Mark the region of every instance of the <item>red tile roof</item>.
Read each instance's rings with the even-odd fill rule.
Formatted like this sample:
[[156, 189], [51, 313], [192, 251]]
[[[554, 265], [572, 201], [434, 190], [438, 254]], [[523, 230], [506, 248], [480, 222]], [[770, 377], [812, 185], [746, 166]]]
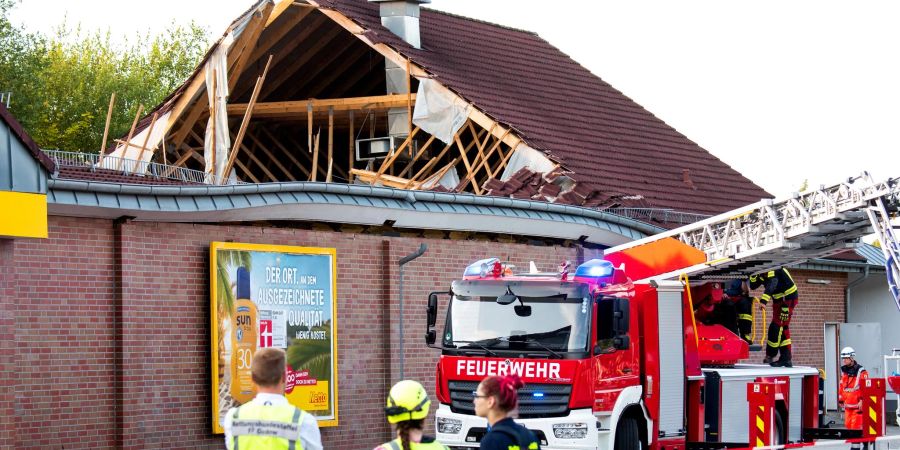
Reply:
[[57, 178], [62, 179], [69, 179], [124, 184], [163, 185], [175, 185], [198, 184], [175, 180], [149, 175], [124, 174], [120, 171], [104, 169], [93, 169], [90, 167], [61, 166]]
[[544, 152], [571, 172], [574, 179], [602, 192], [642, 195], [651, 206], [708, 214], [718, 213], [771, 196], [763, 189], [674, 129], [535, 34], [428, 9], [422, 9], [420, 20], [422, 49], [413, 48], [381, 25], [377, 4], [362, 0], [319, 0], [322, 7], [335, 9], [368, 29], [366, 36], [374, 42], [387, 44], [425, 69], [437, 80], [498, 121], [513, 127], [529, 145]]

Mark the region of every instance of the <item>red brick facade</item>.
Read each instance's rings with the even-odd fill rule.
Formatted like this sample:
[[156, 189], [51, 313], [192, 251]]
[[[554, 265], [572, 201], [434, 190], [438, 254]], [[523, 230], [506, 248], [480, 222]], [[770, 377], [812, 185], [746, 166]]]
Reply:
[[[425, 298], [430, 291], [447, 289], [469, 261], [495, 255], [524, 269], [532, 259], [542, 268], [555, 268], [560, 261], [593, 258], [597, 251], [507, 243], [382, 236], [282, 228], [156, 223], [49, 217], [50, 237], [45, 240], [0, 240], [0, 349], [6, 357], [0, 362], [0, 448], [31, 446], [77, 448], [222, 448], [221, 436], [211, 435], [209, 295], [209, 242], [218, 241], [336, 247], [338, 268], [339, 427], [322, 429], [326, 449], [368, 449], [388, 439], [390, 433], [381, 411], [388, 386], [399, 379], [399, 259], [426, 243], [429, 251], [404, 267], [403, 309], [405, 377], [418, 379], [432, 391], [437, 353], [423, 344]], [[794, 338], [798, 363], [822, 365], [822, 321], [843, 321], [845, 273], [797, 272], [793, 275], [800, 284], [802, 300], [794, 319]], [[808, 277], [833, 280], [829, 285], [806, 285]]]

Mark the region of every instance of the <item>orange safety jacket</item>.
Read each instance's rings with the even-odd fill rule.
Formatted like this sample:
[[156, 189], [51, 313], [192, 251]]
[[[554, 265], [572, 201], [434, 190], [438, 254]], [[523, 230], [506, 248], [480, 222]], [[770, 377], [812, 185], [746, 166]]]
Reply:
[[861, 393], [860, 389], [862, 381], [866, 380], [868, 377], [867, 371], [858, 363], [854, 361], [853, 365], [847, 366], [841, 366], [842, 373], [841, 377], [839, 395], [839, 401], [843, 404], [845, 409], [857, 409], [861, 407]]

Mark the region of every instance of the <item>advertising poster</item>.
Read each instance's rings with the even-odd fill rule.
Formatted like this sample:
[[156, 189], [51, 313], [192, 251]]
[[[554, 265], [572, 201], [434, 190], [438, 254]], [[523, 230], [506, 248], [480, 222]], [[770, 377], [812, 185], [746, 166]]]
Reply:
[[334, 248], [322, 248], [214, 242], [210, 246], [213, 421], [213, 432], [223, 433], [222, 420], [229, 409], [252, 400], [256, 393], [252, 382], [250, 366], [255, 351], [260, 348], [273, 347], [284, 349], [287, 355], [287, 368], [285, 376], [285, 394], [290, 403], [317, 417], [320, 427], [337, 425], [337, 389], [336, 296], [336, 253]]

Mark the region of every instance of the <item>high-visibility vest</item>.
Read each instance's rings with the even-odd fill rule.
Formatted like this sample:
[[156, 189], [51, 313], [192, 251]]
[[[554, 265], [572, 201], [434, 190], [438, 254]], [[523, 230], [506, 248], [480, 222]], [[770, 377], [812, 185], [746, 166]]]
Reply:
[[279, 405], [266, 405], [260, 402], [251, 402], [236, 408], [231, 428], [232, 440], [230, 450], [304, 450], [300, 439], [300, 429], [305, 412], [289, 404]]
[[843, 403], [845, 408], [854, 409], [861, 407], [861, 397], [860, 386], [862, 381], [868, 378], [867, 371], [859, 364], [855, 363], [855, 372], [852, 367], [849, 373], [842, 368], [842, 372], [840, 384], [839, 399]]
[[[429, 442], [409, 442], [411, 450], [447, 450], [447, 447], [436, 441], [433, 440]], [[381, 445], [376, 449], [391, 450], [402, 450], [402, 441], [398, 438]]]

